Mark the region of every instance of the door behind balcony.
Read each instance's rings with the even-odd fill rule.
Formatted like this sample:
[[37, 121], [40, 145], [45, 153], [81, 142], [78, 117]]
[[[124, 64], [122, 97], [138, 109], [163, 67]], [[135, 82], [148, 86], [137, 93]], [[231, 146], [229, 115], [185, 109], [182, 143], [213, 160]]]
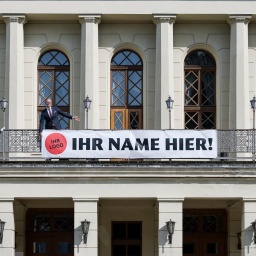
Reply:
[[143, 98], [143, 84], [142, 80], [143, 76], [143, 68], [142, 61], [138, 54], [132, 51], [128, 50], [124, 50], [117, 53], [113, 58], [111, 64], [111, 129], [117, 130], [126, 129], [142, 129]]

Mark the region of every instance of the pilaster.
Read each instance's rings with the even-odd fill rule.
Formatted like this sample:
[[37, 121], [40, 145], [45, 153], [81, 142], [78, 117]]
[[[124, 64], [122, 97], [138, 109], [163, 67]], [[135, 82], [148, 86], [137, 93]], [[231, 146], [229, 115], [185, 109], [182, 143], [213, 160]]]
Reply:
[[[184, 198], [158, 198], [159, 217], [158, 220], [158, 249], [159, 255], [165, 256], [169, 255], [182, 256], [183, 252], [182, 253], [183, 242], [182, 238], [183, 232], [182, 233], [183, 221], [183, 204]], [[169, 244], [167, 238], [168, 234], [166, 224], [167, 221], [171, 220], [176, 222], [175, 227], [174, 233], [172, 239], [172, 244]]]
[[91, 108], [89, 112], [88, 120], [89, 126], [88, 124], [89, 129], [99, 129], [99, 80], [98, 73], [99, 75], [98, 52], [98, 25], [100, 21], [101, 16], [92, 14], [93, 15], [83, 15], [79, 16], [79, 20], [81, 25], [81, 60], [80, 83], [80, 100], [81, 104], [80, 111], [80, 118], [81, 120], [80, 125], [80, 129], [84, 129], [86, 126], [85, 121], [86, 123], [85, 111], [83, 101], [86, 98], [87, 94], [92, 101]]
[[166, 105], [166, 102], [165, 102], [169, 94], [175, 101], [174, 94], [174, 86], [173, 55], [173, 25], [175, 21], [176, 17], [175, 15], [160, 15], [154, 15], [154, 22], [156, 25], [156, 58], [155, 81], [155, 129], [168, 129], [169, 127], [168, 113]]
[[227, 250], [228, 255], [239, 256], [241, 255], [241, 251], [239, 248], [238, 242], [237, 233], [241, 232], [241, 219], [242, 209], [242, 205], [241, 201], [239, 201], [228, 207], [228, 242], [229, 240], [228, 247], [228, 252]]
[[256, 220], [256, 198], [243, 198], [243, 202], [242, 219], [242, 228], [241, 226], [242, 236], [241, 255], [247, 256], [254, 255], [256, 254], [256, 246], [253, 241], [253, 237], [254, 235], [251, 223], [252, 222]]
[[4, 255], [13, 256], [15, 255], [15, 231], [14, 216], [13, 203], [14, 199], [12, 198], [0, 198], [0, 217], [1, 221], [7, 222], [5, 224], [2, 244], [0, 244], [0, 255]]
[[24, 30], [23, 26], [25, 22], [25, 15], [3, 15], [6, 25], [6, 47], [5, 82], [5, 96], [9, 102], [8, 108], [7, 110], [9, 114], [7, 118], [6, 128], [15, 129], [24, 129], [25, 122], [24, 121], [25, 117], [24, 108]]
[[230, 73], [229, 112], [230, 113], [229, 120], [229, 129], [249, 129], [249, 119], [250, 107], [249, 95], [248, 58], [248, 24], [252, 16], [244, 15], [233, 15], [229, 17], [229, 23], [231, 27], [230, 40]]
[[[99, 198], [73, 198], [74, 204], [74, 256], [80, 256], [84, 255], [97, 256], [98, 254], [98, 202]], [[85, 220], [90, 221], [89, 231], [86, 245], [83, 243], [81, 221]]]

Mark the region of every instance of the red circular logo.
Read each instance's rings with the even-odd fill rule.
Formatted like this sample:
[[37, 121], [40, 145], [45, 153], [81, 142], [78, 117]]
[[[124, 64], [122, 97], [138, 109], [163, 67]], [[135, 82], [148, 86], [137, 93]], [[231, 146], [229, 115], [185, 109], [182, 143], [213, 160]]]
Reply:
[[60, 154], [65, 151], [65, 150], [67, 146], [67, 141], [65, 137], [62, 134], [58, 133], [53, 133], [49, 135], [48, 135], [45, 141], [45, 147], [49, 153], [56, 155]]

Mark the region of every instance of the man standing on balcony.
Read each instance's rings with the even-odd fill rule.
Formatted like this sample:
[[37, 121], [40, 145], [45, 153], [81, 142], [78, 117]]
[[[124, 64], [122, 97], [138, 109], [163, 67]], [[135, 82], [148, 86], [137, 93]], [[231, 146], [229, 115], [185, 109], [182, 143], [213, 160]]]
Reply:
[[52, 100], [49, 98], [47, 98], [46, 101], [46, 106], [47, 106], [41, 113], [39, 129], [40, 135], [42, 136], [41, 132], [42, 133], [44, 126], [44, 122], [45, 124], [45, 129], [54, 129], [59, 130], [61, 129], [61, 125], [58, 118], [58, 115], [60, 115], [67, 118], [72, 119], [76, 121], [80, 121], [79, 117], [77, 116], [72, 116], [69, 114], [59, 109], [58, 107], [52, 106]]

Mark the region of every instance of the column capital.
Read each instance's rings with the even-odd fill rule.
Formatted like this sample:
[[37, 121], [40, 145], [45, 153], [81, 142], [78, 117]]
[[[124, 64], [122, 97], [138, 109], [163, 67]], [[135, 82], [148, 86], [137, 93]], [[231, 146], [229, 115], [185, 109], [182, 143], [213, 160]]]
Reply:
[[88, 14], [89, 15], [84, 14], [86, 15], [81, 15], [77, 16], [79, 17], [79, 20], [80, 24], [86, 23], [90, 23], [99, 24], [101, 20], [101, 15], [99, 14], [90, 14], [92, 15]]
[[244, 23], [245, 25], [249, 23], [251, 18], [253, 17], [250, 15], [230, 15], [229, 18], [228, 23], [231, 25], [235, 23]]
[[176, 19], [176, 15], [170, 14], [153, 14], [154, 19], [153, 20], [154, 24], [165, 23], [174, 24], [174, 23]]
[[243, 200], [243, 202], [256, 202], [256, 197], [244, 197]]
[[99, 197], [73, 197], [73, 201], [76, 202], [98, 202], [99, 201]]
[[21, 14], [14, 15], [10, 14], [3, 14], [2, 17], [3, 17], [6, 24], [13, 22], [15, 22], [21, 24], [25, 24], [26, 22], [26, 16]]
[[14, 201], [14, 197], [0, 197], [0, 202], [13, 202]]
[[156, 201], [161, 202], [183, 202], [184, 201], [184, 197], [176, 198], [164, 197], [160, 197], [156, 199], [158, 200]]

